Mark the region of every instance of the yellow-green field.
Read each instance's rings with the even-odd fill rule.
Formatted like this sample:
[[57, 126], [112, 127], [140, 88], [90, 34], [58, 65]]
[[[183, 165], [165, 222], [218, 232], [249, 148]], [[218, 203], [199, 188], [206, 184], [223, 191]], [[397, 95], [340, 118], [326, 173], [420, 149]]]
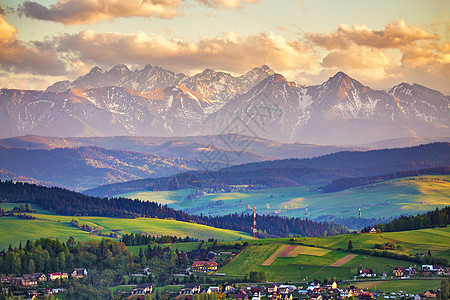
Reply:
[[182, 209], [189, 213], [215, 215], [221, 215], [238, 212], [249, 212], [255, 205], [259, 214], [266, 213], [274, 213], [284, 216], [309, 218], [313, 219], [325, 215], [331, 215], [344, 218], [357, 216], [358, 208], [361, 208], [363, 218], [373, 218], [398, 216], [402, 214], [415, 214], [432, 210], [450, 205], [450, 176], [441, 175], [437, 176], [429, 176], [411, 177], [392, 180], [332, 193], [325, 193], [317, 192], [318, 186], [309, 186], [263, 189], [230, 193], [220, 193], [208, 194], [202, 197], [191, 199], [185, 199], [191, 190], [168, 191], [160, 192], [138, 191], [131, 193], [119, 195], [149, 201], [153, 201], [168, 205], [176, 209]]
[[[200, 239], [237, 240], [248, 239], [249, 235], [241, 232], [226, 230], [198, 224], [165, 219], [144, 218], [130, 219], [124, 219], [101, 217], [79, 217], [55, 215], [41, 209], [38, 212], [30, 214], [37, 218], [36, 220], [26, 220], [9, 217], [4, 217], [0, 218], [0, 249], [6, 248], [9, 244], [18, 245], [20, 241], [24, 242], [28, 239], [37, 239], [41, 237], [51, 237], [58, 238], [65, 241], [71, 236], [79, 240], [100, 239], [99, 236], [90, 235], [86, 232], [72, 226], [70, 223], [72, 219], [77, 220], [79, 224], [93, 227], [101, 229], [103, 234], [109, 234], [114, 231], [120, 236], [126, 233], [146, 233], [152, 235], [172, 235], [182, 237], [187, 236]], [[0, 204], [0, 206], [9, 209], [19, 204]], [[32, 208], [37, 209], [33, 205]]]

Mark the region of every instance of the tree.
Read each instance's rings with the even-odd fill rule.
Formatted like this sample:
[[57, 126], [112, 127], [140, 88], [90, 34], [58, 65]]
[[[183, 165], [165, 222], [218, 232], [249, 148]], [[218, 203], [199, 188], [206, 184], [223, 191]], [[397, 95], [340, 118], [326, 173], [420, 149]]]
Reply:
[[28, 263], [28, 273], [35, 273], [35, 263], [33, 259], [30, 259]]
[[441, 281], [440, 290], [438, 297], [439, 300], [446, 300], [450, 298], [450, 290], [449, 292], [450, 286], [450, 279], [445, 279]]
[[348, 245], [348, 251], [354, 250], [353, 249], [353, 245], [351, 240], [349, 240]]

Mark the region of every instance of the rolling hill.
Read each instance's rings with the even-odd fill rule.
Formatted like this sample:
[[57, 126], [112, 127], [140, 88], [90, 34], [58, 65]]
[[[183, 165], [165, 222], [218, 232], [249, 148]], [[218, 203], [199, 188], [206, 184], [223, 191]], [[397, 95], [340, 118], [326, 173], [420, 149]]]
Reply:
[[325, 184], [340, 178], [353, 177], [372, 176], [389, 173], [450, 165], [450, 143], [434, 143], [430, 144], [407, 148], [376, 150], [361, 152], [345, 151], [309, 159], [293, 159], [269, 161], [239, 165], [217, 171], [213, 169], [181, 174], [171, 177], [140, 180], [103, 186], [85, 191], [87, 194], [97, 196], [110, 196], [139, 191], [165, 190], [211, 188], [221, 188], [233, 185], [259, 185], [266, 188], [292, 186]]
[[[36, 205], [32, 205], [32, 209], [37, 209], [37, 212], [30, 214], [36, 218], [35, 220], [26, 220], [13, 217], [0, 217], [0, 249], [7, 248], [10, 243], [13, 247], [18, 246], [19, 242], [25, 243], [27, 239], [34, 240], [43, 237], [48, 237], [57, 238], [64, 242], [71, 236], [77, 240], [84, 241], [93, 239], [98, 240], [105, 237], [98, 235], [89, 233], [71, 225], [71, 221], [75, 220], [81, 225], [87, 225], [101, 229], [102, 234], [108, 235], [113, 232], [121, 236], [126, 233], [146, 233], [152, 235], [170, 235], [182, 237], [188, 236], [194, 238], [200, 239], [237, 240], [247, 239], [251, 236], [247, 233], [230, 230], [221, 229], [193, 223], [162, 219], [148, 218], [127, 219], [100, 217], [78, 217], [57, 215], [42, 209]], [[21, 203], [0, 203], [0, 207], [7, 210]]]

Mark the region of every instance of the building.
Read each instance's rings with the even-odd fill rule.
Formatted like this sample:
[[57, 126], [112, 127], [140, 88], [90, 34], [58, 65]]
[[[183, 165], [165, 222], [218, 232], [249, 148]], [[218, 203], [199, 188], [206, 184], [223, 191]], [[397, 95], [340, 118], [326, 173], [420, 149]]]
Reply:
[[136, 288], [133, 289], [132, 292], [133, 295], [143, 295], [147, 294], [152, 293], [153, 290], [152, 285], [151, 283], [139, 283], [141, 284], [137, 284]]
[[184, 287], [184, 289], [189, 290], [193, 291], [192, 292], [192, 294], [199, 293], [201, 292], [201, 287], [199, 283], [186, 283]]
[[216, 262], [214, 261], [194, 261], [192, 265], [192, 271], [197, 272], [205, 272], [216, 271], [218, 266]]
[[75, 268], [73, 272], [72, 271], [71, 276], [75, 278], [80, 279], [82, 278], [88, 274], [86, 269], [82, 268]]
[[35, 286], [37, 285], [37, 281], [33, 275], [31, 274], [24, 274], [22, 278], [22, 280], [21, 285], [25, 287], [30, 287]]
[[57, 280], [55, 279], [60, 279], [61, 281], [62, 276], [61, 278], [62, 274], [59, 272], [55, 272], [57, 273], [52, 273], [48, 274], [48, 278], [52, 281]]
[[393, 275], [397, 277], [404, 277], [406, 273], [406, 268], [404, 267], [394, 267], [393, 271]]
[[435, 298], [437, 297], [437, 293], [435, 291], [431, 290], [427, 290], [424, 294], [425, 297], [428, 298]]
[[376, 274], [370, 269], [363, 269], [361, 266], [359, 272], [358, 276], [361, 277], [376, 277]]
[[208, 294], [213, 293], [218, 293], [220, 292], [220, 288], [217, 286], [210, 286], [207, 291]]
[[369, 232], [370, 233], [377, 233], [377, 230], [376, 229], [372, 227]]
[[273, 293], [277, 292], [278, 288], [278, 285], [274, 284], [269, 284], [268, 286], [268, 290], [267, 290], [269, 294], [273, 294]]
[[43, 273], [34, 273], [32, 274], [38, 282], [43, 282], [47, 281], [47, 276]]

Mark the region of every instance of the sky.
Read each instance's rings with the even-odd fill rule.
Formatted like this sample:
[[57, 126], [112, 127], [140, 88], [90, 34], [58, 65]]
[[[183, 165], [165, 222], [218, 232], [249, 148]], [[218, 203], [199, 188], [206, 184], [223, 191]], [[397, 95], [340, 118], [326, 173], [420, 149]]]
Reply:
[[0, 0], [0, 87], [27, 89], [43, 89], [59, 80], [73, 80], [86, 73], [95, 66], [107, 70], [118, 64], [126, 64], [132, 69], [141, 69], [148, 64], [191, 75], [208, 68], [240, 75], [255, 67], [267, 65], [290, 80], [303, 85], [320, 84], [340, 70], [364, 84], [376, 89], [388, 89], [402, 82], [417, 83], [450, 95], [450, 0], [369, 0], [170, 0]]

